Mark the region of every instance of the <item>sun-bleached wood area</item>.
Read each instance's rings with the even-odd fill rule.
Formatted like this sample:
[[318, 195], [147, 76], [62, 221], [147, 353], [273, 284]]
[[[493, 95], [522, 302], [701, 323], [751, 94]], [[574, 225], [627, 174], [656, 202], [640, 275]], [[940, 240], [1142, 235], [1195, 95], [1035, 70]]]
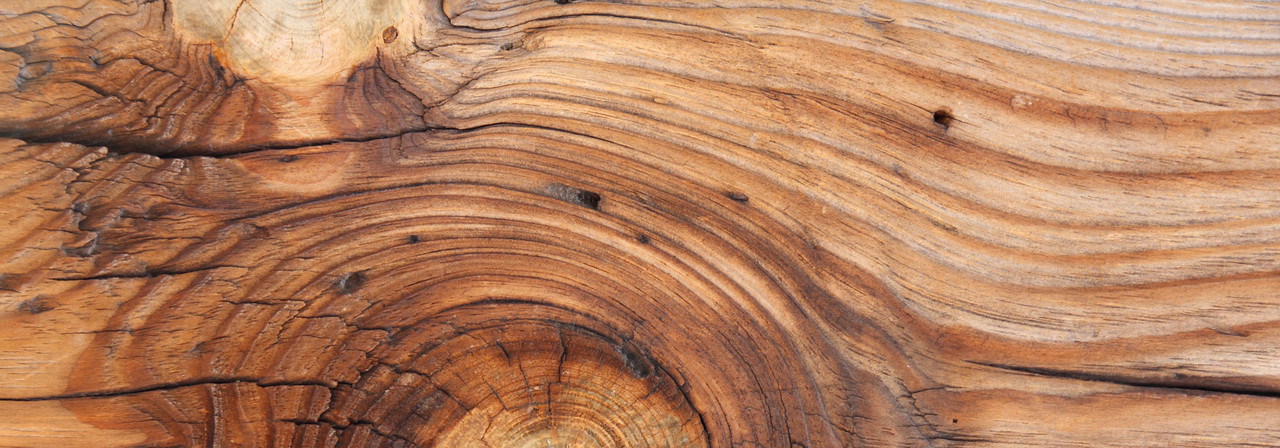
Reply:
[[739, 448], [902, 447], [1280, 447], [1280, 4], [1260, 1], [1102, 0], [5, 0], [0, 2], [0, 391], [0, 447], [696, 447]]

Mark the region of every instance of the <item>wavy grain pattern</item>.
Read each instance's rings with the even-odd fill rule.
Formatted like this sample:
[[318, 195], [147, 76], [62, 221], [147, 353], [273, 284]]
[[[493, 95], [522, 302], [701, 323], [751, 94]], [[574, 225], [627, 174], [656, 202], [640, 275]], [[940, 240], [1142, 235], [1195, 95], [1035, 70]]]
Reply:
[[770, 447], [942, 446], [1280, 446], [1280, 6], [1267, 2], [962, 0], [866, 1], [278, 0], [42, 0], [0, 4], [0, 134], [0, 311], [0, 429], [0, 446]]

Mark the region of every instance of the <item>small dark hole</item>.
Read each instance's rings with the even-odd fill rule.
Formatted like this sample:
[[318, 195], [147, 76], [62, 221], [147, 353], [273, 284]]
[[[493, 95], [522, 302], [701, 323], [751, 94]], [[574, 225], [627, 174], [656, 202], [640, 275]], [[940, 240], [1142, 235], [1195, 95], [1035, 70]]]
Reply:
[[741, 203], [746, 203], [749, 201], [749, 197], [745, 194], [741, 192], [734, 191], [730, 191], [724, 193], [726, 197], [734, 201]]
[[954, 115], [946, 108], [936, 110], [933, 114], [933, 121], [941, 126], [945, 129], [949, 128], [955, 120]]
[[577, 193], [576, 202], [586, 207], [593, 209], [598, 209], [601, 198], [599, 194], [583, 190]]
[[589, 208], [594, 210], [598, 210], [601, 197], [598, 193], [580, 189], [559, 183], [554, 183], [546, 186], [546, 191], [549, 196], [562, 201]]
[[293, 162], [300, 159], [300, 157], [296, 155], [286, 155], [276, 159], [280, 162], [284, 163], [288, 163]]
[[635, 240], [641, 244], [648, 244], [650, 243], [650, 239], [647, 235], [641, 234], [636, 236]]
[[39, 314], [55, 309], [57, 305], [42, 294], [26, 301], [22, 302], [18, 305], [19, 309], [30, 314]]
[[953, 424], [958, 423], [958, 419], [953, 419], [952, 422]]
[[366, 277], [363, 271], [359, 272], [349, 273], [341, 277], [336, 283], [336, 285], [339, 291], [344, 294], [350, 294], [360, 289], [366, 281]]
[[419, 242], [420, 240], [419, 236], [415, 235], [411, 235], [407, 237], [407, 242], [410, 244], [415, 244]]
[[389, 26], [382, 31], [382, 37], [385, 43], [392, 43], [397, 40], [399, 34], [397, 29], [393, 26]]
[[574, 0], [554, 0], [555, 3], [558, 4], [562, 5], [567, 4], [572, 2]]
[[627, 347], [620, 347], [618, 351], [622, 357], [625, 366], [635, 378], [644, 378], [649, 376], [653, 371], [652, 366], [647, 358], [633, 348]]

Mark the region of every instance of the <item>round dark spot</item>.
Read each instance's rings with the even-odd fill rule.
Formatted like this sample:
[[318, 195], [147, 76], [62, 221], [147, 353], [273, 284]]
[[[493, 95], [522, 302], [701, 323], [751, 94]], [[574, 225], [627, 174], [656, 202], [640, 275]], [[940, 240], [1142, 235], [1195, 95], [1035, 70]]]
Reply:
[[300, 159], [300, 157], [296, 155], [286, 155], [278, 158], [277, 160], [282, 163], [289, 163]]
[[407, 242], [410, 244], [415, 244], [419, 242], [420, 242], [420, 240], [419, 236], [415, 235], [411, 235], [407, 237]]
[[635, 237], [636, 241], [640, 243], [641, 244], [648, 244], [650, 243], [650, 239], [647, 235], [641, 234], [640, 234]]
[[385, 43], [391, 43], [397, 40], [399, 34], [397, 29], [393, 26], [389, 26], [382, 31], [382, 38]]
[[952, 422], [953, 424], [958, 423], [958, 419], [952, 419]]
[[944, 107], [937, 110], [933, 113], [933, 121], [944, 128], [944, 130], [949, 128], [955, 120], [955, 117], [950, 110]]

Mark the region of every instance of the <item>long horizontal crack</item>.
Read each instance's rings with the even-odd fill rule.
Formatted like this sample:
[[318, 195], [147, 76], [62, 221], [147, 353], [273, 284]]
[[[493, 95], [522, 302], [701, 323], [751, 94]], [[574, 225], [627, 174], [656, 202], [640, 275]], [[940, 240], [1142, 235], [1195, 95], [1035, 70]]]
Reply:
[[248, 269], [240, 266], [214, 265], [184, 270], [148, 270], [140, 272], [120, 273], [110, 273], [86, 276], [57, 277], [49, 279], [55, 281], [83, 281], [100, 280], [123, 279], [143, 279], [169, 275], [181, 275], [227, 268], [235, 268]]
[[549, 130], [601, 140], [601, 138], [575, 131], [539, 125], [513, 122], [496, 122], [470, 127], [428, 126], [411, 128], [391, 133], [371, 135], [362, 137], [317, 139], [278, 145], [255, 145], [244, 149], [206, 153], [193, 152], [188, 148], [178, 148], [168, 152], [156, 152], [71, 140], [51, 138], [26, 138], [19, 136], [8, 136], [0, 131], [0, 136], [22, 140], [27, 143], [41, 144], [72, 143], [90, 147], [102, 147], [115, 154], [126, 154], [139, 153], [165, 160], [200, 157], [215, 158], [232, 157], [266, 151], [287, 150], [345, 143], [363, 143], [402, 137], [412, 134], [440, 131], [450, 131], [461, 132], [478, 131], [498, 127], [505, 127]]
[[1021, 366], [973, 361], [965, 361], [969, 363], [1009, 371], [1044, 376], [1077, 380], [1101, 382], [1143, 388], [1154, 388], [1191, 393], [1220, 393], [1273, 398], [1280, 398], [1280, 390], [1272, 389], [1260, 386], [1214, 383], [1214, 378], [1189, 376], [1177, 374], [1172, 379], [1163, 381], [1152, 379], [1136, 378], [1071, 370]]
[[261, 387], [296, 386], [313, 386], [329, 388], [337, 387], [337, 383], [332, 383], [321, 381], [271, 381], [246, 377], [231, 377], [229, 378], [197, 378], [130, 388], [113, 389], [31, 397], [5, 398], [0, 398], [0, 402], [6, 401], [15, 402], [45, 401], [84, 398], [101, 398], [134, 395], [148, 392], [169, 390], [206, 385], [231, 384], [254, 384]]
[[224, 151], [212, 149], [207, 153], [202, 152], [198, 149], [179, 147], [167, 152], [153, 151], [143, 147], [129, 148], [93, 142], [86, 142], [73, 139], [47, 138], [37, 138], [10, 133], [0, 132], [0, 137], [20, 139], [25, 142], [40, 144], [73, 143], [89, 147], [105, 147], [111, 152], [117, 154], [127, 154], [136, 153], [147, 154], [162, 159], [174, 159], [196, 157], [207, 157], [214, 158], [235, 156], [265, 151], [294, 149], [344, 143], [361, 143], [400, 137], [408, 134], [438, 130], [452, 130], [451, 128], [433, 127], [414, 127], [391, 133], [372, 134], [360, 137], [344, 138], [329, 138], [315, 139], [275, 145], [255, 145], [243, 148]]
[[424, 126], [422, 127], [414, 127], [390, 133], [373, 134], [360, 137], [315, 139], [276, 145], [256, 145], [239, 150], [221, 151], [207, 154], [197, 153], [185, 148], [179, 148], [169, 153], [156, 156], [161, 158], [206, 157], [227, 157], [247, 154], [264, 151], [285, 150], [344, 143], [362, 143], [401, 137], [409, 134], [439, 130], [452, 130], [449, 128]]

